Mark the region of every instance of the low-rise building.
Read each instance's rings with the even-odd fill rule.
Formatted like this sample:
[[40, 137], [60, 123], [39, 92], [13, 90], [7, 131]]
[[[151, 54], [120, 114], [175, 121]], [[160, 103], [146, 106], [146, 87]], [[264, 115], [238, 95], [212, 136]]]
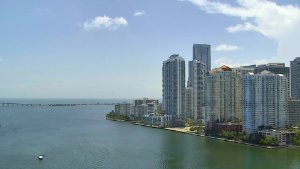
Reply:
[[243, 128], [241, 123], [216, 123], [214, 127], [216, 131], [223, 131], [238, 132], [242, 132], [242, 130]]
[[172, 115], [158, 115], [148, 114], [143, 116], [143, 122], [147, 125], [149, 125], [161, 127], [168, 127], [172, 125]]
[[258, 131], [258, 133], [265, 137], [267, 136], [271, 136], [271, 137], [276, 139], [277, 140], [279, 145], [287, 145], [292, 143], [292, 137], [295, 136], [296, 133], [292, 131], [284, 130], [261, 130], [263, 131]]
[[159, 101], [157, 99], [143, 98], [142, 99], [138, 99], [134, 100], [133, 112], [134, 116], [139, 117], [143, 117], [144, 115], [151, 114], [155, 114], [157, 112], [159, 105]]
[[130, 116], [132, 109], [132, 104], [128, 103], [119, 103], [115, 105], [115, 112], [118, 113], [125, 115]]

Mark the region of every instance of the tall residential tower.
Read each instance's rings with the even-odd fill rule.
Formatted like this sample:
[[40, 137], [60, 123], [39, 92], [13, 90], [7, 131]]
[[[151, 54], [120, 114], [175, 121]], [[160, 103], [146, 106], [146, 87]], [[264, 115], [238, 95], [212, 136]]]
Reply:
[[243, 93], [244, 99], [244, 130], [247, 134], [256, 133], [260, 127], [265, 126], [265, 127], [282, 128], [286, 127], [287, 123], [287, 119], [286, 115], [287, 109], [287, 78], [281, 74], [277, 75], [268, 71], [264, 71], [260, 74], [256, 74], [250, 73], [244, 77], [244, 95]]
[[185, 60], [177, 54], [175, 55], [171, 55], [168, 60], [164, 61], [163, 64], [162, 72], [163, 92], [163, 105], [165, 112], [167, 115], [180, 116], [184, 116], [185, 104]]
[[204, 104], [204, 91], [205, 79], [207, 71], [206, 65], [200, 61], [196, 60], [192, 60], [194, 61], [189, 61], [189, 75], [188, 79], [187, 86], [192, 88], [192, 91], [190, 95], [186, 95], [190, 97], [185, 99], [190, 100], [191, 104], [190, 104], [186, 106], [191, 106], [191, 112], [188, 113], [191, 114], [192, 114], [192, 119], [197, 120], [203, 119], [203, 109], [202, 111]]
[[241, 122], [242, 120], [242, 75], [240, 72], [234, 71], [229, 67], [224, 65], [224, 66], [212, 70], [206, 78], [205, 85], [205, 122], [208, 128], [214, 127], [214, 123], [235, 122]]

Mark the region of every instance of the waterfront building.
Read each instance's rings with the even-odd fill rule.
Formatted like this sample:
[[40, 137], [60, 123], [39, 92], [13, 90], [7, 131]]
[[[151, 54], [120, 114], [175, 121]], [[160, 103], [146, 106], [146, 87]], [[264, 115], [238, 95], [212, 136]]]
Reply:
[[212, 128], [215, 123], [236, 122], [240, 122], [242, 119], [242, 74], [238, 72], [233, 70], [227, 66], [223, 66], [212, 70], [206, 78], [205, 87], [205, 123], [208, 128]]
[[185, 107], [185, 60], [177, 54], [173, 55], [171, 55], [167, 60], [163, 62], [162, 74], [163, 100], [163, 107], [167, 115], [171, 115], [179, 117], [182, 117], [186, 114], [184, 113]]
[[284, 130], [261, 130], [263, 131], [258, 131], [259, 134], [265, 137], [270, 136], [278, 141], [278, 144], [282, 146], [283, 145], [287, 145], [292, 143], [292, 137], [294, 137], [296, 133], [292, 131]]
[[285, 63], [269, 63], [267, 64], [259, 65], [255, 68], [255, 72], [253, 73], [258, 74], [266, 70], [275, 74], [281, 74], [285, 76], [287, 78], [288, 96], [290, 96], [290, 68], [285, 66]]
[[143, 98], [142, 99], [138, 99], [134, 100], [134, 104], [133, 108], [134, 114], [136, 117], [141, 117], [147, 114], [154, 114], [157, 110], [159, 105], [159, 101], [157, 99]]
[[132, 109], [132, 104], [128, 103], [119, 103], [115, 105], [115, 112], [118, 113], [125, 115], [130, 116]]
[[300, 124], [300, 100], [291, 98], [288, 101], [288, 107], [287, 116], [288, 122], [288, 126], [299, 126]]
[[211, 46], [207, 44], [193, 44], [193, 60], [197, 60], [205, 64], [207, 69], [207, 71], [208, 73], [211, 69]]
[[205, 79], [207, 71], [206, 66], [205, 64], [197, 60], [192, 60], [194, 61], [189, 61], [189, 73], [187, 85], [188, 87], [192, 88], [192, 91], [190, 95], [187, 96], [191, 97], [186, 99], [192, 103], [186, 106], [192, 106], [187, 109], [191, 109], [192, 119], [197, 120], [201, 120], [203, 119], [203, 115], [202, 108], [204, 105], [204, 93]]
[[149, 115], [144, 115], [143, 117], [143, 121], [145, 125], [149, 125], [159, 127], [171, 127], [172, 125], [172, 120], [173, 122], [172, 117], [174, 116], [170, 115], [159, 115], [147, 114]]
[[244, 100], [244, 130], [247, 134], [256, 133], [260, 127], [264, 126], [278, 129], [279, 128], [285, 128], [287, 123], [286, 122], [287, 100], [287, 78], [282, 74], [277, 75], [268, 71], [264, 71], [260, 74], [256, 74], [250, 73], [244, 77], [244, 88], [243, 92]]
[[298, 99], [300, 99], [300, 57], [295, 58], [293, 61], [290, 62], [290, 67], [291, 75], [290, 80], [291, 78], [291, 97]]

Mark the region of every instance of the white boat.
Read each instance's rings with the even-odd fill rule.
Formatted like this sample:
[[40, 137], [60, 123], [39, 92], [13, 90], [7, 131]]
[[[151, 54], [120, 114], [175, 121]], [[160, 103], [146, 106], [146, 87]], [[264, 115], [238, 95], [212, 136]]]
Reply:
[[44, 156], [45, 155], [39, 155], [38, 158], [39, 160], [43, 160]]

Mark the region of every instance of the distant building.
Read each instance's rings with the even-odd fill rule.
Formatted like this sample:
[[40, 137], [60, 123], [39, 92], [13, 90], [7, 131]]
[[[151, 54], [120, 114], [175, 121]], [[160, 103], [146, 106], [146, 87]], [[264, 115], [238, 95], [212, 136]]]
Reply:
[[142, 99], [138, 99], [134, 100], [134, 107], [133, 105], [134, 115], [137, 117], [141, 117], [148, 114], [154, 114], [157, 110], [159, 105], [159, 101], [157, 99], [143, 98]]
[[254, 73], [255, 71], [256, 65], [249, 65], [247, 66], [242, 66], [232, 69], [235, 71], [237, 71], [244, 75], [248, 74], [249, 73]]
[[259, 74], [264, 71], [266, 70], [275, 74], [280, 74], [284, 75], [287, 79], [287, 85], [288, 89], [287, 87], [288, 96], [290, 96], [290, 68], [288, 67], [286, 67], [284, 63], [269, 63], [267, 64], [259, 65], [255, 68], [255, 72], [253, 73], [258, 74]]
[[278, 141], [279, 145], [285, 145], [292, 144], [292, 137], [294, 137], [296, 133], [291, 131], [283, 130], [261, 130], [263, 131], [259, 131], [258, 133], [265, 137], [270, 136]]
[[300, 125], [300, 100], [292, 99], [292, 98], [288, 100], [288, 108], [287, 115], [288, 125], [291, 126], [296, 126]]
[[159, 115], [147, 114], [149, 115], [144, 115], [143, 120], [143, 122], [147, 125], [155, 126], [160, 127], [171, 127], [172, 125], [172, 120], [173, 122], [172, 117], [174, 116], [170, 115]]
[[163, 106], [166, 114], [175, 116], [182, 117], [186, 114], [184, 113], [185, 109], [185, 60], [177, 54], [178, 55], [171, 55], [168, 60], [164, 61], [163, 64], [162, 72], [163, 92]]
[[207, 69], [207, 71], [208, 73], [211, 69], [211, 46], [207, 44], [193, 44], [193, 60], [197, 60], [205, 64]]
[[234, 71], [227, 66], [223, 66], [212, 70], [206, 78], [205, 87], [205, 122], [207, 127], [209, 128], [213, 127], [214, 122], [215, 123], [236, 122], [240, 122], [242, 119], [242, 112], [243, 108], [242, 103], [242, 77], [241, 73]]
[[131, 112], [131, 110], [132, 104], [128, 103], [119, 103], [115, 105], [115, 112], [118, 113], [125, 115], [130, 116]]
[[277, 75], [268, 71], [264, 71], [260, 74], [249, 74], [244, 77], [244, 111], [244, 130], [247, 134], [256, 133], [260, 126], [266, 126], [276, 128], [285, 128], [287, 124], [286, 114], [287, 108], [287, 78], [283, 75]]
[[203, 119], [203, 115], [202, 108], [204, 105], [204, 93], [205, 79], [207, 71], [206, 66], [205, 64], [197, 60], [192, 60], [194, 61], [189, 61], [189, 75], [187, 85], [192, 88], [192, 90], [191, 95], [188, 95], [192, 98], [185, 98], [187, 99], [191, 102], [190, 107], [187, 109], [191, 109], [192, 118], [195, 120], [198, 120]]
[[300, 99], [300, 57], [295, 58], [293, 61], [290, 62], [291, 80], [291, 97], [298, 99]]

